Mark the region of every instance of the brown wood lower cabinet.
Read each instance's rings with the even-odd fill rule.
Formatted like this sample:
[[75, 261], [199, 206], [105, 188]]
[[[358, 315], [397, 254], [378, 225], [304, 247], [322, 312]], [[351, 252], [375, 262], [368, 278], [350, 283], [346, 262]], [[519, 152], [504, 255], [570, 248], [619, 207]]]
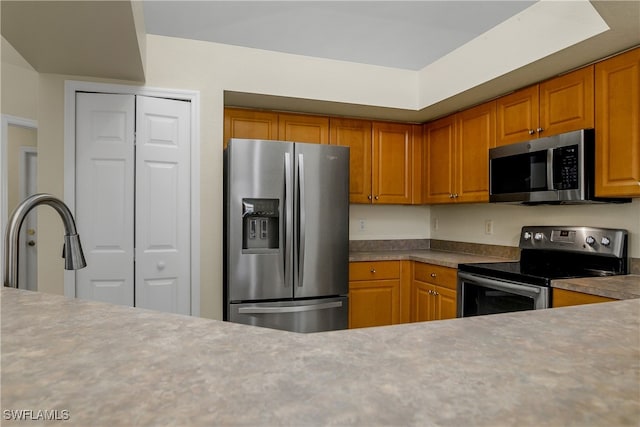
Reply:
[[552, 308], [560, 307], [577, 305], [615, 301], [614, 299], [595, 295], [561, 289], [555, 288], [552, 291]]
[[415, 262], [411, 291], [411, 322], [437, 320], [455, 318], [457, 309], [457, 269]]
[[353, 328], [389, 325], [414, 321], [437, 320], [456, 317], [456, 269], [408, 261], [377, 261], [373, 262], [350, 262], [349, 305], [349, 327]]

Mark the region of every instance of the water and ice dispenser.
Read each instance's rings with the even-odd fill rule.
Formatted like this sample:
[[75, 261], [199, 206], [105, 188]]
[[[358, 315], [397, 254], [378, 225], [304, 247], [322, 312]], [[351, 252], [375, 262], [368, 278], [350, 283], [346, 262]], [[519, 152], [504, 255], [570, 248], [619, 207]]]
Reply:
[[256, 250], [260, 251], [279, 248], [279, 199], [262, 199], [242, 198], [243, 210], [243, 251], [249, 251]]

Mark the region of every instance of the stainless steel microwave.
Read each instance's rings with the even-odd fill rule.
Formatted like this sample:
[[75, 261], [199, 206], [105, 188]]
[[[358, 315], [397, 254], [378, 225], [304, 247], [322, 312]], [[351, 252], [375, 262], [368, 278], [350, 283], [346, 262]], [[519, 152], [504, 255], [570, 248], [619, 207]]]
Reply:
[[530, 204], [572, 204], [602, 202], [627, 202], [631, 199], [610, 199], [596, 198], [594, 194], [595, 180], [595, 129], [584, 129], [562, 134], [489, 149], [489, 160], [490, 202], [504, 202]]

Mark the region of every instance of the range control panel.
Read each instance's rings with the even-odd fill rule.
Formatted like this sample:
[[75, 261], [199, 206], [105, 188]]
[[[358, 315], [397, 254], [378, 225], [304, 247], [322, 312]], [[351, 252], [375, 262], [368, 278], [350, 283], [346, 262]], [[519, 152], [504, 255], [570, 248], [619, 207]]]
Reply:
[[521, 231], [519, 247], [523, 249], [546, 250], [555, 250], [588, 253], [621, 258], [626, 256], [628, 234], [627, 230], [588, 227], [566, 226], [524, 226]]

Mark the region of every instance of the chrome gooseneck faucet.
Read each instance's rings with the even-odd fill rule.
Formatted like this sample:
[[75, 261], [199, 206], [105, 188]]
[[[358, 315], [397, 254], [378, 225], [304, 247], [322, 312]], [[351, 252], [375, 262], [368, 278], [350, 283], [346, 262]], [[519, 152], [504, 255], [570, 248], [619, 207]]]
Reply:
[[4, 244], [4, 286], [18, 288], [18, 259], [19, 237], [20, 229], [25, 218], [30, 211], [37, 206], [45, 204], [50, 206], [56, 210], [62, 219], [65, 229], [63, 252], [63, 257], [65, 260], [65, 269], [72, 270], [84, 268], [86, 264], [79, 237], [76, 228], [74, 219], [68, 207], [59, 199], [49, 194], [42, 193], [33, 195], [26, 199], [13, 211], [6, 228]]

